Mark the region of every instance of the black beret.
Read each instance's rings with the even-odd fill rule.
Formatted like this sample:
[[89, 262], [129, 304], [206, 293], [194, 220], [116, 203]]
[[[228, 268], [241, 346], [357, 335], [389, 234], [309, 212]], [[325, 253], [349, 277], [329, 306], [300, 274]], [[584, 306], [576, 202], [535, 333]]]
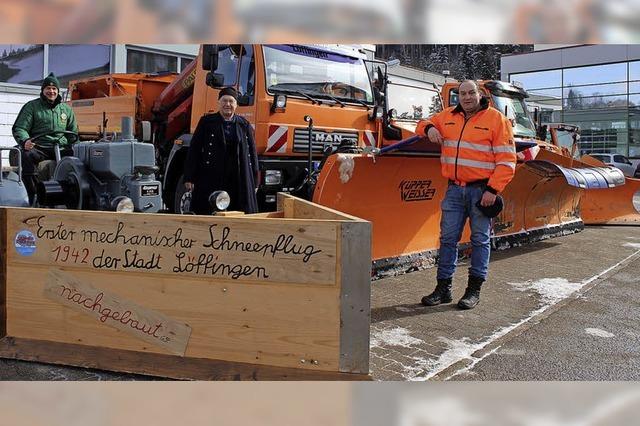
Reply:
[[232, 87], [226, 87], [222, 89], [221, 89], [218, 95], [218, 99], [219, 99], [224, 96], [231, 96], [235, 99], [237, 100], [238, 96], [237, 91]]

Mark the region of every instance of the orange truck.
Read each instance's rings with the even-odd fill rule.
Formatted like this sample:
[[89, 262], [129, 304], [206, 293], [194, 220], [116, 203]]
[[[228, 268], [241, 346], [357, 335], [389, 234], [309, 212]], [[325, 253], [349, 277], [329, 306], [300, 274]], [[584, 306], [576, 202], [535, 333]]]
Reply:
[[[152, 141], [156, 147], [163, 185], [163, 199], [168, 210], [181, 212], [184, 190], [182, 177], [185, 158], [192, 134], [201, 116], [217, 111], [217, 91], [224, 86], [235, 86], [239, 93], [237, 113], [254, 124], [261, 176], [258, 199], [261, 210], [275, 210], [276, 193], [282, 191], [300, 194], [309, 192], [309, 179], [323, 158], [323, 152], [331, 147], [345, 149], [376, 144], [376, 122], [374, 94], [366, 64], [366, 53], [358, 46], [329, 45], [203, 45], [199, 56], [178, 76], [137, 75], [137, 83], [128, 84], [133, 76], [114, 74], [70, 82], [71, 104], [78, 118], [80, 132], [87, 138], [96, 138], [104, 131], [103, 116], [116, 132], [122, 115], [136, 116], [138, 139]], [[304, 117], [310, 117], [314, 123], [311, 129]], [[311, 138], [312, 153], [309, 161], [309, 134]], [[158, 85], [165, 85], [160, 93], [154, 90]]]

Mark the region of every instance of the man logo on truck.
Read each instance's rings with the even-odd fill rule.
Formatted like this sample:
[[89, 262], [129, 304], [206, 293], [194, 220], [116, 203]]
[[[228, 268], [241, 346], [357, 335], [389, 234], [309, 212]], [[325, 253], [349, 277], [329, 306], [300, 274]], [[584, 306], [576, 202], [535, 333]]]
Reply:
[[327, 142], [338, 143], [342, 142], [343, 138], [342, 135], [338, 134], [326, 133], [315, 132], [314, 135], [315, 142]]

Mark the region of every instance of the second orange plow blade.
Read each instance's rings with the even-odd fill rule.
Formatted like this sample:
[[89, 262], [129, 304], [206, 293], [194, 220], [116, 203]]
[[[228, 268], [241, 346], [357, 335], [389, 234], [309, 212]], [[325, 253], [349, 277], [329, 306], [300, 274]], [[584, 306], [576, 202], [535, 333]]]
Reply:
[[[640, 179], [626, 177], [624, 185], [608, 189], [597, 189], [585, 191], [580, 204], [581, 212], [585, 224], [590, 225], [640, 225]], [[580, 161], [593, 166], [602, 166], [602, 163], [590, 156], [583, 156]]]

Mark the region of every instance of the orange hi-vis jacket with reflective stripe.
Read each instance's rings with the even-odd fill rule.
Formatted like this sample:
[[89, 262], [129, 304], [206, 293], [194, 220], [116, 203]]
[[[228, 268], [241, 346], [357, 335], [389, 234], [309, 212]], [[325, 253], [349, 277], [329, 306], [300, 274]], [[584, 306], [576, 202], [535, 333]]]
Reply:
[[443, 176], [462, 185], [475, 181], [488, 179], [488, 191], [495, 193], [502, 192], [514, 175], [516, 163], [516, 152], [511, 122], [499, 111], [489, 106], [487, 100], [483, 98], [481, 102], [481, 109], [466, 121], [461, 105], [448, 108], [426, 120], [421, 120], [418, 124], [415, 132], [419, 135], [426, 135], [430, 127], [435, 127], [442, 135], [444, 140], [441, 150], [441, 168]]

